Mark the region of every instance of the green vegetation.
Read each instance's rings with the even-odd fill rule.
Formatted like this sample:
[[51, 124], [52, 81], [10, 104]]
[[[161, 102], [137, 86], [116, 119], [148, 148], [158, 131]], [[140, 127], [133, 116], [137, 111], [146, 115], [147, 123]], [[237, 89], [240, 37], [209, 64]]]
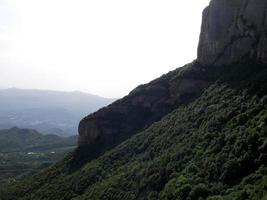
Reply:
[[11, 128], [13, 129], [0, 130], [0, 184], [8, 182], [13, 182], [35, 173], [49, 166], [64, 157], [66, 153], [71, 151], [75, 148], [76, 144], [76, 136], [66, 138], [62, 138], [58, 136], [54, 135], [43, 135], [34, 130], [27, 129]]
[[67, 137], [65, 138], [50, 134], [51, 135], [44, 135], [40, 133], [39, 134], [36, 130], [28, 129], [22, 129], [14, 127], [14, 128], [4, 130], [0, 130], [0, 152], [4, 152], [25, 151], [32, 151], [37, 150], [42, 151], [51, 149], [55, 148], [59, 148], [69, 146], [76, 146], [76, 136]]
[[267, 67], [258, 65], [244, 66], [240, 65], [217, 68], [213, 67], [206, 68], [196, 63], [179, 71], [179, 76], [204, 76], [213, 82], [200, 96], [175, 110], [142, 132], [133, 136], [108, 152], [94, 160], [90, 160], [81, 167], [76, 167], [74, 161], [80, 155], [86, 155], [87, 149], [77, 149], [63, 160], [44, 171], [20, 182], [4, 186], [0, 190], [0, 200], [33, 199], [73, 199], [77, 200], [94, 199], [150, 199], [164, 199], [168, 200], [177, 199], [185, 200], [206, 199], [212, 200], [233, 199], [243, 200], [248, 199], [267, 199], [267, 79]]

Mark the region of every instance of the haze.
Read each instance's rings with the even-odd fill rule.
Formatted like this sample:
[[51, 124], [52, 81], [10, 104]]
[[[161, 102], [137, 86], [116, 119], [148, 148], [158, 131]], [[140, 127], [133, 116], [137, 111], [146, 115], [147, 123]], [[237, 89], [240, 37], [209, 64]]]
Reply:
[[169, 0], [92, 0], [0, 0], [0, 87], [4, 88], [11, 87], [62, 90], [67, 91], [78, 90], [108, 97], [121, 97], [140, 84], [145, 83], [167, 72], [183, 65], [195, 59], [201, 22], [202, 11], [208, 4], [209, 0], [189, 0], [183, 1]]

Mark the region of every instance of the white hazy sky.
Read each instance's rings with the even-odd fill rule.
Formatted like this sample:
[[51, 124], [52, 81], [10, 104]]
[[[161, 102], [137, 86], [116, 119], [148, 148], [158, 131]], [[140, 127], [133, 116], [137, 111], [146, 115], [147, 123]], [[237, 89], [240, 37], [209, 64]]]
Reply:
[[69, 91], [78, 90], [108, 97], [121, 97], [140, 84], [145, 83], [167, 72], [190, 62], [196, 58], [198, 40], [200, 30], [202, 10], [208, 5], [209, 0], [84, 0], [0, 0], [0, 88], [10, 87], [44, 89], [63, 90]]

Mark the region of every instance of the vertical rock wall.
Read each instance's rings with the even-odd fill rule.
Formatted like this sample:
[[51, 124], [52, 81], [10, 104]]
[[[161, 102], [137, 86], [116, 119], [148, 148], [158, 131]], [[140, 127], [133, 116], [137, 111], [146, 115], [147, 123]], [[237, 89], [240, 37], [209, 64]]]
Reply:
[[244, 61], [251, 60], [261, 63], [267, 63], [267, 20], [266, 16], [267, 12], [267, 0], [212, 0], [207, 8], [203, 12], [203, 18], [198, 50], [198, 60], [205, 65], [226, 65]]

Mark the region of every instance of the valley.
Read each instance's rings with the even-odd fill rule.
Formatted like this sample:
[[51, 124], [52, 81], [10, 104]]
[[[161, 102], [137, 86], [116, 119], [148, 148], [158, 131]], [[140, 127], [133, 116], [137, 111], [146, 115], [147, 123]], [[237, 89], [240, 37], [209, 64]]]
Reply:
[[76, 148], [77, 137], [75, 136], [64, 138], [54, 135], [43, 135], [34, 130], [26, 129], [21, 129], [14, 127], [15, 128], [4, 130], [0, 130], [0, 184], [15, 182], [23, 178], [39, 172], [63, 158], [68, 153], [72, 151]]

